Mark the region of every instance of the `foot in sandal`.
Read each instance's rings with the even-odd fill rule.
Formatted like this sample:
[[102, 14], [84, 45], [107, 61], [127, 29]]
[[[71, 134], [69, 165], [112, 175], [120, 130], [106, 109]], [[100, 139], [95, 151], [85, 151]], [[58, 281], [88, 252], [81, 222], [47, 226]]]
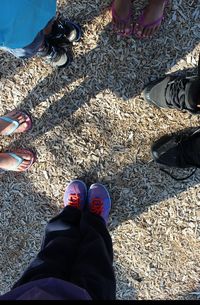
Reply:
[[5, 116], [0, 117], [0, 134], [5, 136], [6, 135], [11, 135], [14, 133], [21, 133], [26, 132], [32, 128], [32, 122], [31, 118], [26, 112], [15, 110], [13, 110], [5, 115]]
[[168, 0], [150, 0], [149, 3], [144, 10], [138, 19], [135, 25], [134, 30], [134, 34], [135, 34], [137, 38], [148, 38], [152, 37], [154, 33], [158, 31], [162, 22], [165, 5], [167, 4]]
[[22, 149], [16, 149], [18, 150], [14, 150], [11, 152], [6, 152], [0, 153], [0, 167], [1, 171], [10, 171], [23, 172], [28, 170], [32, 165], [35, 161], [36, 157], [35, 157], [34, 153], [28, 150]]
[[111, 8], [112, 14], [113, 30], [117, 32], [119, 34], [124, 36], [128, 36], [132, 34], [133, 29], [132, 12], [132, 1], [130, 0], [114, 0], [112, 4], [112, 10]]

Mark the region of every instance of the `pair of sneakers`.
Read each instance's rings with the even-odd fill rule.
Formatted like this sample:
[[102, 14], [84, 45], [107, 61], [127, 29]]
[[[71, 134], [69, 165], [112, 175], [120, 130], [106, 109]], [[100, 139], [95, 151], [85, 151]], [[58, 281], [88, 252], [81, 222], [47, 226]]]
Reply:
[[[200, 114], [200, 60], [199, 62], [197, 75], [190, 77], [174, 75], [168, 75], [148, 84], [144, 89], [143, 94], [144, 99], [149, 103], [161, 108], [172, 108], [184, 111], [187, 111], [193, 114]], [[170, 167], [184, 168], [188, 168], [192, 167], [196, 168], [200, 168], [200, 129], [199, 125], [196, 129], [192, 128], [169, 135], [165, 135], [152, 144], [151, 150], [153, 158], [158, 164]], [[183, 179], [177, 179], [173, 177], [177, 180], [185, 180]], [[191, 177], [189, 176], [185, 178]]]
[[74, 42], [79, 42], [81, 38], [82, 33], [81, 29], [79, 25], [69, 20], [65, 20], [59, 16], [53, 23], [51, 33], [47, 35], [45, 35], [44, 44], [41, 49], [37, 52], [37, 56], [44, 58], [46, 62], [52, 65], [53, 67], [62, 68], [66, 66], [71, 62], [72, 58], [70, 47]]
[[64, 195], [64, 207], [69, 206], [73, 207], [82, 211], [86, 209], [90, 211], [90, 212], [103, 218], [106, 224], [108, 223], [109, 215], [111, 207], [111, 201], [109, 193], [105, 187], [105, 186], [99, 183], [92, 184], [88, 191], [86, 185], [83, 181], [77, 180], [72, 180], [66, 188]]

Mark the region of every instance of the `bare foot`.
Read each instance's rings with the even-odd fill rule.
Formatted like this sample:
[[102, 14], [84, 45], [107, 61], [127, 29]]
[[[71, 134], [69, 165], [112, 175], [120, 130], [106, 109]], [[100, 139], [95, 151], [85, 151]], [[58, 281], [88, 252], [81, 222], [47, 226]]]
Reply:
[[28, 151], [22, 151], [21, 149], [10, 152], [15, 154], [24, 160], [16, 169], [16, 167], [18, 163], [18, 161], [13, 157], [7, 153], [0, 153], [0, 168], [4, 170], [10, 171], [14, 171], [19, 172], [26, 171], [30, 166], [34, 159], [34, 156], [32, 152]]
[[[139, 22], [135, 24], [134, 31], [137, 37], [142, 38], [148, 37], [152, 37], [152, 36], [160, 27], [165, 6], [166, 2], [166, 0], [151, 0], [146, 8], [144, 9], [143, 18], [142, 22]], [[160, 19], [160, 22], [155, 23], [155, 22]]]
[[[27, 121], [29, 118], [25, 113], [15, 110], [14, 110], [4, 115], [7, 117], [18, 122], [19, 124], [18, 128], [13, 132], [16, 133], [21, 133], [25, 131], [27, 131], [27, 129], [29, 125]], [[0, 133], [1, 135], [5, 135], [16, 126], [14, 125], [16, 124], [8, 122], [0, 119]]]
[[112, 19], [113, 25], [113, 29], [120, 34], [129, 35], [131, 34], [133, 29], [132, 14], [131, 12], [132, 8], [132, 4], [131, 0], [115, 0], [112, 7], [112, 15], [113, 21]]

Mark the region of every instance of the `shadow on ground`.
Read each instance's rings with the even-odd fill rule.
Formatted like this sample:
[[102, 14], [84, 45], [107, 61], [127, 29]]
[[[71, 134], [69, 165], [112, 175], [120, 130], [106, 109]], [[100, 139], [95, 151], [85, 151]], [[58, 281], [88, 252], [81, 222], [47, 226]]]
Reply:
[[[80, 85], [75, 88], [72, 92], [64, 93], [63, 97], [50, 105], [39, 119], [34, 119], [36, 133], [34, 135], [38, 137], [60, 124], [80, 108], [90, 103], [91, 98], [95, 98], [97, 94], [107, 89], [126, 101], [139, 95], [144, 86], [150, 80], [163, 75], [180, 60], [193, 50], [199, 41], [198, 37], [193, 37], [188, 41], [182, 39], [184, 32], [184, 27], [181, 26], [176, 28], [176, 37], [180, 37], [179, 41], [180, 45], [176, 47], [173, 40], [172, 33], [172, 29], [168, 30], [168, 26], [163, 26], [158, 34], [151, 40], [143, 41], [135, 40], [131, 38], [117, 40], [115, 35], [110, 29], [110, 24], [99, 33], [99, 39], [96, 47], [83, 55], [75, 56], [74, 62], [71, 66], [61, 70], [56, 70], [37, 84], [24, 100], [19, 104], [19, 108], [30, 111], [42, 102], [46, 100], [64, 88], [68, 88], [72, 83], [79, 79], [84, 79]], [[107, 9], [108, 5], [104, 3], [97, 6], [85, 7], [86, 12], [86, 16], [78, 16], [76, 19], [82, 24], [83, 28], [95, 18]], [[102, 64], [94, 60], [101, 58]], [[173, 15], [173, 11], [169, 12], [168, 18]], [[87, 13], [87, 8], [94, 9]], [[131, 60], [129, 60], [129, 54], [134, 54], [134, 56], [130, 56]], [[67, 11], [62, 11], [65, 16]], [[165, 42], [165, 48], [161, 45]], [[163, 40], [159, 39], [163, 36]]]

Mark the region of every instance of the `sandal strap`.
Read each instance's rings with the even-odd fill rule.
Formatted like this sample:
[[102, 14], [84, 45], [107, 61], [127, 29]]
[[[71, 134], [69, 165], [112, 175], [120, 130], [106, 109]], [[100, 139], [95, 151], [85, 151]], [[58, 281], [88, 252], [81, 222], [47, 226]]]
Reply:
[[6, 169], [0, 168], [0, 174], [5, 172], [14, 171], [18, 168], [18, 166], [25, 160], [15, 154], [10, 152], [6, 152], [6, 154], [7, 154], [13, 158], [17, 161], [17, 164], [10, 168], [11, 169]]
[[8, 152], [5, 153], [7, 154], [14, 158], [17, 162], [17, 164], [9, 169], [10, 170], [2, 169], [0, 169], [4, 172], [5, 171], [15, 171], [18, 167], [18, 166], [25, 160], [14, 153]]
[[4, 135], [8, 136], [9, 135], [13, 134], [15, 131], [19, 126], [20, 125], [19, 122], [8, 117], [4, 116], [2, 117], [0, 117], [1, 120], [14, 124], [14, 126], [9, 129], [11, 130], [3, 134]]
[[163, 15], [154, 21], [155, 22], [145, 24], [144, 21], [144, 13], [143, 13], [140, 18], [138, 24], [140, 24], [145, 28], [154, 27], [152, 26], [160, 25], [160, 24], [162, 21], [164, 17]]
[[[143, 9], [142, 13], [139, 18], [137, 22], [136, 23], [136, 24], [141, 25], [145, 28], [149, 28], [157, 25], [159, 26], [163, 20], [164, 18], [164, 10], [162, 16], [155, 20], [154, 22], [145, 24], [144, 21], [144, 11]], [[169, 0], [165, 0], [164, 3], [164, 9], [167, 4], [168, 4]]]

